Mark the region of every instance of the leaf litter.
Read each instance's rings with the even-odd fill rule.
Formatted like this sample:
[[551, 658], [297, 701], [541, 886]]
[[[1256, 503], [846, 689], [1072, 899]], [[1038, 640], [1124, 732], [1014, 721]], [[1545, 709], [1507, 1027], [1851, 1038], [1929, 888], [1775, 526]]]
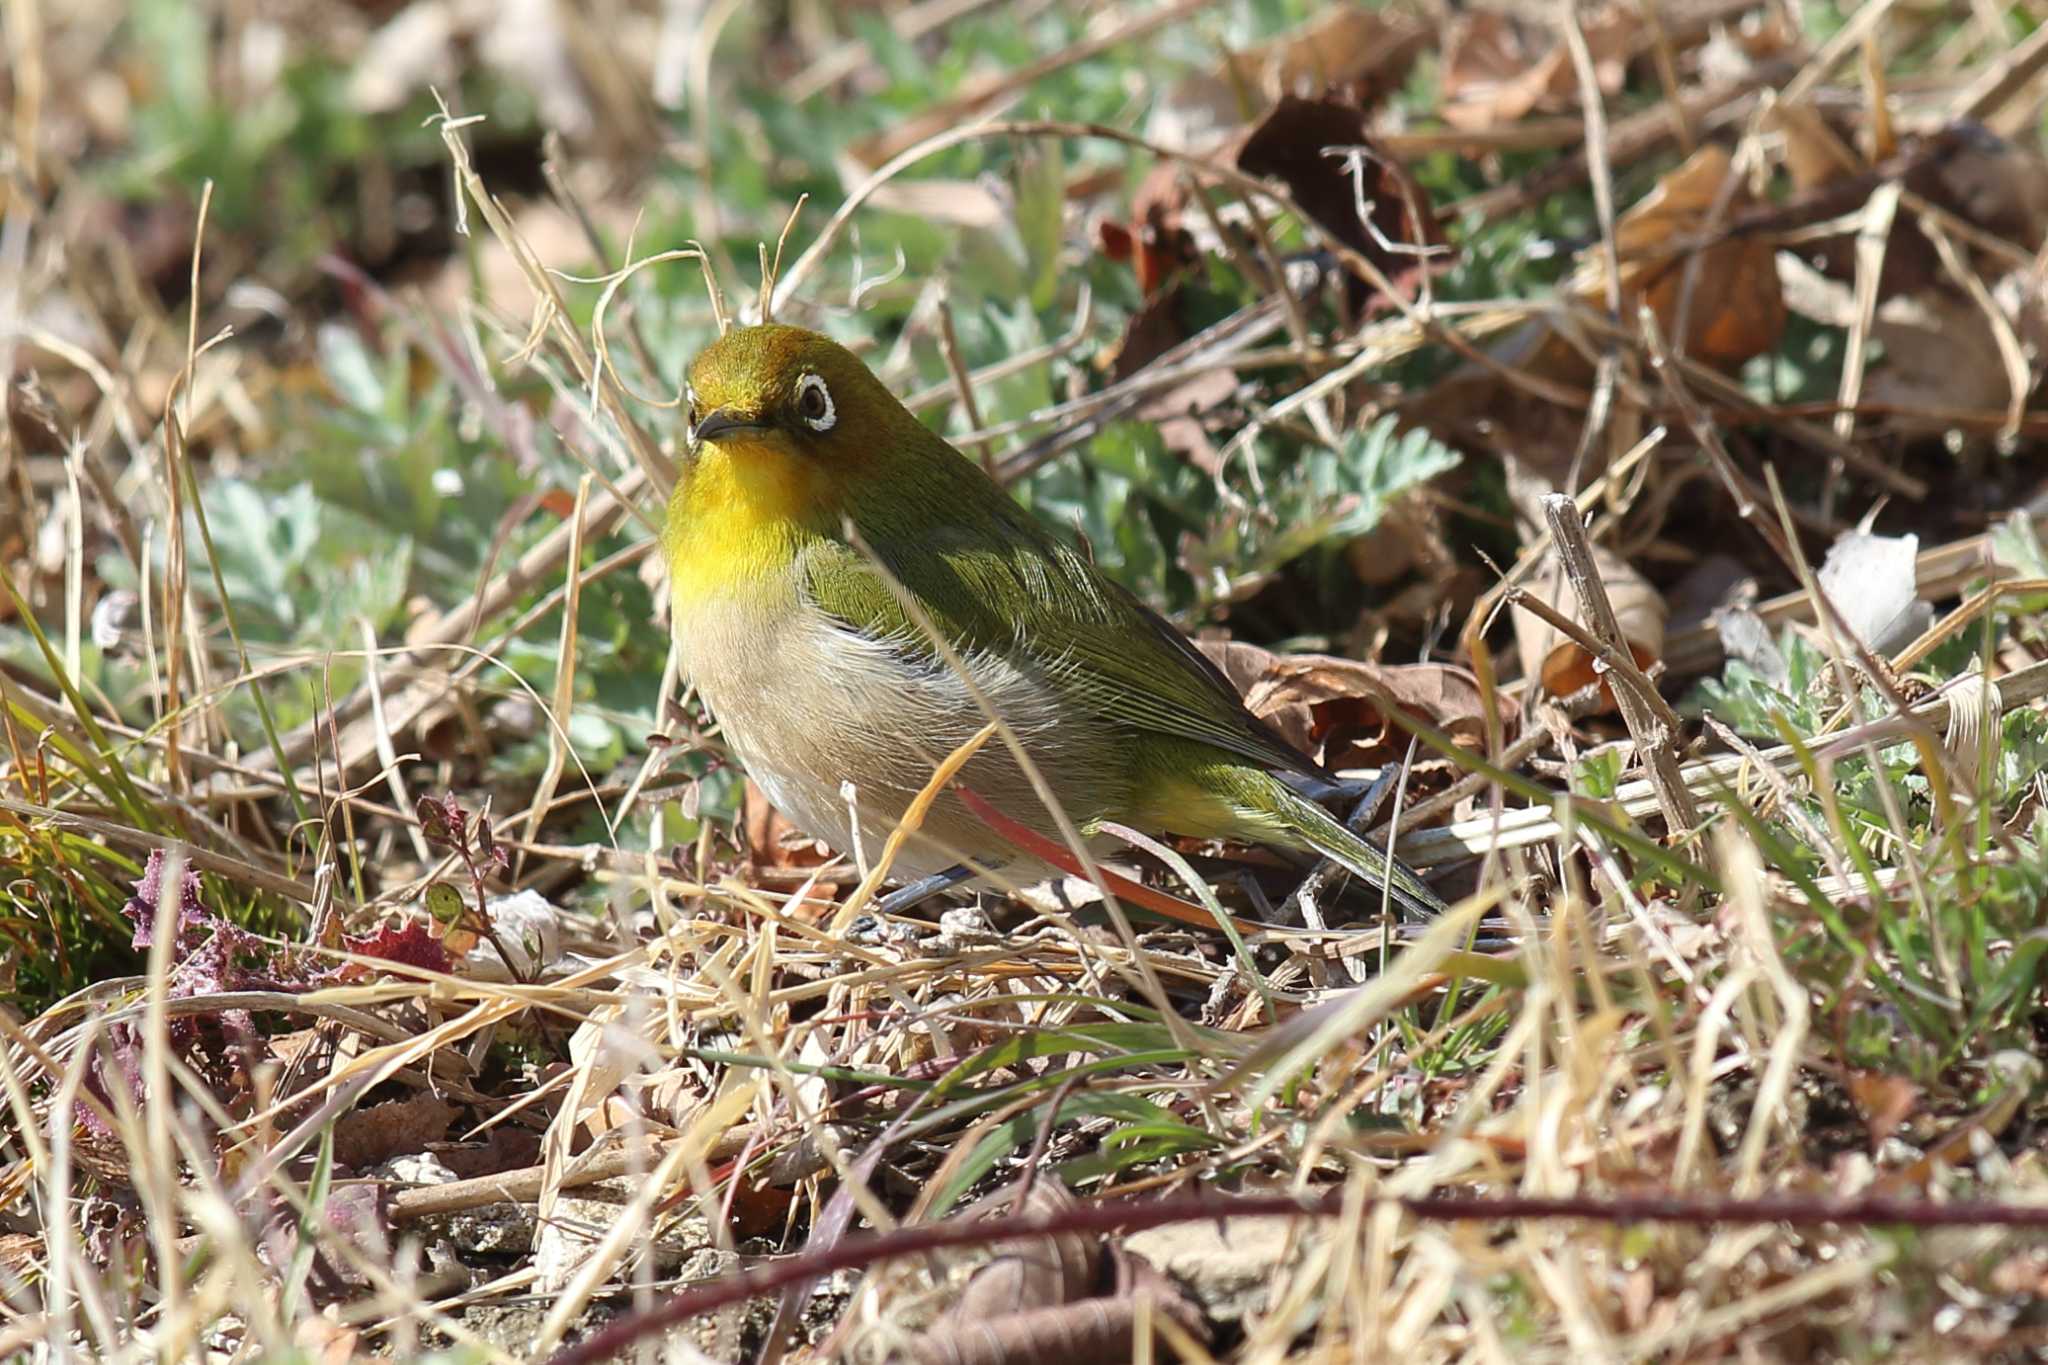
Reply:
[[[1989, 1358], [2038, 1346], [2041, 1067], [2039, 556], [2032, 535], [2043, 236], [2037, 41], [1994, 42], [1978, 14], [1874, 5], [1832, 27], [1738, 3], [1456, 16], [1312, 4], [1275, 28], [1132, 4], [1013, 29], [977, 6], [887, 8], [872, 25], [626, 9], [585, 26], [421, 0], [296, 18], [223, 16], [218, 33], [149, 5], [133, 30], [40, 11], [9, 28], [20, 165], [0, 240], [20, 299], [0, 456], [9, 593], [0, 604], [0, 854], [6, 858], [0, 1352], [594, 1356], [673, 1328], [719, 1359], [1429, 1358]], [[801, 192], [866, 203], [776, 311], [841, 333], [1120, 577], [1194, 629], [1255, 710], [1340, 776], [1342, 798], [1469, 904], [1441, 926], [1386, 924], [1359, 891], [1254, 852], [1181, 841], [1118, 861], [1149, 893], [1127, 935], [1075, 881], [912, 916], [844, 902], [880, 850], [827, 850], [790, 835], [671, 683], [633, 514], [674, 457], [673, 418], [645, 405], [723, 317], [649, 271], [620, 279], [608, 314], [573, 276], [698, 237], [729, 286]], [[398, 129], [429, 81], [486, 121], [424, 138]], [[516, 1237], [457, 1219], [532, 1210]], [[490, 221], [456, 252], [460, 204]]]

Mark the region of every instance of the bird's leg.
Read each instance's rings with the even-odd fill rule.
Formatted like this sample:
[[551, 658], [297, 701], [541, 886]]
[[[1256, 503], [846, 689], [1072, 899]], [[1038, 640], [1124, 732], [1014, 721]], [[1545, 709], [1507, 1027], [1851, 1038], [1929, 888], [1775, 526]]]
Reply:
[[1252, 917], [1266, 923], [1299, 925], [1299, 915], [1295, 911], [1292, 896], [1283, 903], [1283, 907], [1275, 907], [1259, 883], [1256, 876], [1248, 870], [1240, 870], [1232, 874], [1235, 884], [1246, 897], [1252, 908]]
[[877, 903], [878, 913], [892, 915], [905, 913], [952, 888], [981, 875], [983, 870], [964, 864], [957, 864], [939, 872], [923, 876], [884, 895]]

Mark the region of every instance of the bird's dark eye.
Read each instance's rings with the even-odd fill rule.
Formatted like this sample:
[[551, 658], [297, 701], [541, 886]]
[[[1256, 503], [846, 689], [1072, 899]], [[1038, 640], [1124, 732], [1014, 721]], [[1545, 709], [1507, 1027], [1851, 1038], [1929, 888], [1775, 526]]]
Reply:
[[800, 379], [795, 393], [797, 415], [813, 430], [821, 433], [830, 430], [836, 420], [836, 410], [825, 381], [817, 374], [807, 374]]
[[696, 433], [699, 421], [697, 397], [692, 386], [686, 386], [687, 417], [686, 436], [689, 443], [695, 445]]

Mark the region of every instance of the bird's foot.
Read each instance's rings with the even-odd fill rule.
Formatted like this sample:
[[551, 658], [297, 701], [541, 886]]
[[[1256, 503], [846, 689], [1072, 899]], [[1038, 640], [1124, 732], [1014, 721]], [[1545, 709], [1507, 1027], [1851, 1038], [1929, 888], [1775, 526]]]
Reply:
[[933, 898], [982, 874], [983, 870], [964, 864], [957, 865], [919, 878], [887, 893], [876, 903], [878, 914], [895, 915], [907, 913]]

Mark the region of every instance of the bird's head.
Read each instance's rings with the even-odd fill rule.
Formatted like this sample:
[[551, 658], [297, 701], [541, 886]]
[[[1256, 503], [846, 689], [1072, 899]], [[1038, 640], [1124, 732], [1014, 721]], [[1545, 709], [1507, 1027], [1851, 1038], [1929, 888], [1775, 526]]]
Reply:
[[788, 565], [807, 537], [836, 537], [849, 522], [874, 545], [927, 534], [935, 522], [982, 516], [1009, 519], [1022, 514], [974, 463], [921, 423], [853, 353], [825, 336], [795, 326], [765, 324], [732, 329], [702, 351], [688, 370], [690, 445], [668, 513], [664, 544], [677, 592], [685, 598], [722, 593], [738, 581], [772, 576]]
[[719, 485], [752, 505], [753, 514], [809, 521], [836, 520], [849, 512], [860, 491], [929, 444], [927, 432], [858, 357], [826, 336], [794, 326], [766, 324], [732, 329], [705, 349], [690, 366], [688, 391], [692, 478]]

